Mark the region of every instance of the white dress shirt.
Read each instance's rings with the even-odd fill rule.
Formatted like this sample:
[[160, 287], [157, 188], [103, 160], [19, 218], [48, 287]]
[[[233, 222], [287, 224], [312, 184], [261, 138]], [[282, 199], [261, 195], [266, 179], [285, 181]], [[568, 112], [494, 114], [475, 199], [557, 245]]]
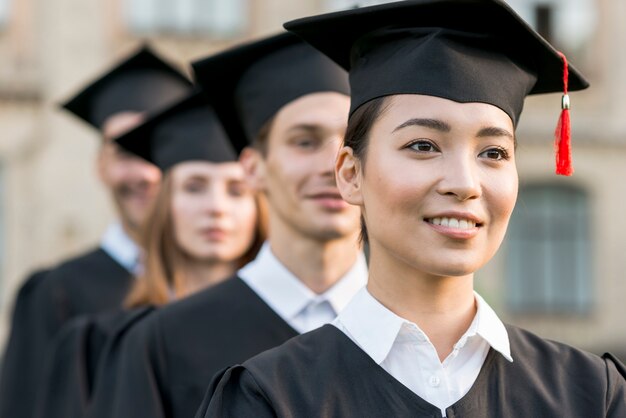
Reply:
[[134, 275], [138, 275], [141, 271], [141, 262], [140, 264], [141, 251], [135, 242], [128, 236], [119, 222], [109, 225], [102, 238], [100, 244], [101, 249], [105, 251], [110, 257]]
[[355, 294], [359, 290], [366, 285], [368, 273], [364, 254], [359, 254], [357, 261], [351, 269], [339, 281], [323, 294], [316, 294], [306, 286], [277, 259], [271, 250], [270, 246], [267, 241], [262, 247], [255, 259], [238, 271], [238, 276], [266, 303], [283, 319], [293, 328], [301, 334], [315, 329], [334, 320], [337, 314], [345, 307]]
[[469, 328], [455, 345], [451, 354], [441, 363], [435, 348], [425, 333], [415, 324], [396, 315], [379, 302], [364, 288], [356, 294], [354, 298], [332, 324], [342, 331], [387, 372], [424, 400], [440, 408], [445, 417], [445, 409], [461, 399], [469, 390], [477, 378], [488, 352], [491, 347], [511, 362], [510, 347], [507, 332], [503, 324], [488, 304], [476, 292], [477, 312]]

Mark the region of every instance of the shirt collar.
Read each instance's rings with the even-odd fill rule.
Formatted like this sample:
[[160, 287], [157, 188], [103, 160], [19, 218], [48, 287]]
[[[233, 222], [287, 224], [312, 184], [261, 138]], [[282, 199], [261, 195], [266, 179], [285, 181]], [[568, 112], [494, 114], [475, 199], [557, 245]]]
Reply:
[[253, 261], [239, 270], [238, 275], [249, 286], [275, 311], [282, 317], [292, 319], [312, 302], [316, 301], [327, 300], [336, 312], [340, 312], [349, 302], [355, 293], [367, 283], [367, 267], [364, 255], [359, 253], [357, 261], [351, 269], [332, 287], [322, 294], [316, 294], [306, 286], [278, 260], [271, 250], [270, 246], [267, 241], [262, 247], [257, 256]]
[[128, 236], [119, 222], [116, 222], [109, 225], [100, 243], [100, 247], [113, 259], [131, 273], [135, 274], [139, 266], [140, 250], [136, 243]]
[[355, 296], [335, 320], [343, 325], [353, 339], [377, 364], [381, 364], [388, 355], [403, 325], [407, 321], [393, 313], [379, 302], [368, 292], [367, 288], [362, 288]]
[[[419, 327], [392, 312], [380, 303], [368, 291], [366, 287], [357, 293], [353, 299], [339, 315], [335, 321], [343, 326], [354, 340], [377, 364], [381, 364], [387, 357], [399, 336], [403, 326]], [[457, 344], [464, 345], [468, 338], [475, 335], [479, 335], [495, 350], [502, 354], [508, 361], [512, 362], [508, 334], [504, 325], [491, 308], [478, 293], [474, 292], [477, 303], [477, 313], [469, 328]], [[424, 342], [428, 338], [420, 330], [420, 334], [424, 335]]]
[[474, 321], [476, 334], [482, 337], [492, 348], [498, 352], [510, 362], [514, 362], [510, 350], [510, 344], [507, 331], [504, 325], [495, 312], [481, 296], [476, 292], [474, 292], [477, 305], [477, 313]]

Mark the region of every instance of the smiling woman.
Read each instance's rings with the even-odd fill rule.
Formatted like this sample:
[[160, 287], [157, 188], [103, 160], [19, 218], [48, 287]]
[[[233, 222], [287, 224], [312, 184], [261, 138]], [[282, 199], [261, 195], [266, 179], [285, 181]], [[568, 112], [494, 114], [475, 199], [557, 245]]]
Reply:
[[344, 147], [339, 152], [335, 168], [338, 190], [348, 203], [360, 207], [370, 248], [368, 287], [359, 292], [331, 325], [301, 336], [230, 369], [214, 380], [200, 413], [207, 417], [245, 416], [268, 417], [410, 417], [624, 416], [626, 412], [626, 369], [609, 354], [601, 358], [562, 344], [546, 341], [522, 329], [504, 324], [474, 288], [474, 274], [499, 250], [516, 202], [518, 189], [514, 133], [527, 95], [563, 91], [563, 71], [572, 91], [587, 88], [587, 82], [555, 49], [522, 21], [502, 0], [413, 0], [302, 19], [284, 25], [350, 71], [351, 110]]

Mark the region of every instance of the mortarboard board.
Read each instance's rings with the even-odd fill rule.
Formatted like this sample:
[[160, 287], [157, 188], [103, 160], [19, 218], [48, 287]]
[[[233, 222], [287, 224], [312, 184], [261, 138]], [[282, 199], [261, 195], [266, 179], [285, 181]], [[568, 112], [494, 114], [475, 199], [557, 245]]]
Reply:
[[206, 161], [218, 163], [237, 160], [237, 155], [219, 119], [200, 91], [197, 90], [182, 100], [152, 116], [141, 125], [128, 132], [116, 139], [117, 143], [127, 150], [158, 166], [162, 171], [166, 171], [176, 164], [187, 161]]
[[163, 107], [183, 97], [191, 91], [191, 83], [183, 74], [157, 56], [149, 47], [143, 46], [139, 50], [91, 83], [70, 100], [62, 106], [99, 130], [108, 117], [116, 113], [127, 111], [146, 112], [151, 112]]
[[[459, 102], [484, 102], [498, 107], [510, 116], [515, 127], [518, 122], [526, 95], [584, 89], [589, 85], [578, 71], [564, 62], [564, 57], [520, 18], [506, 3], [500, 0], [409, 0], [299, 19], [286, 23], [285, 28], [301, 37], [350, 72], [351, 98], [351, 114], [363, 104], [375, 98], [399, 94], [424, 94], [448, 99]], [[564, 116], [569, 117], [569, 98], [563, 101]], [[562, 133], [569, 137], [569, 123]], [[567, 146], [562, 152], [569, 153], [568, 141]]]
[[219, 103], [215, 110], [223, 114], [223, 119], [234, 132], [230, 135], [238, 152], [251, 143], [262, 126], [269, 120], [286, 104], [302, 96], [316, 92], [331, 91], [349, 94], [347, 73], [324, 55], [292, 34], [286, 32], [232, 48], [226, 51], [192, 63], [196, 80], [203, 88], [215, 103]]

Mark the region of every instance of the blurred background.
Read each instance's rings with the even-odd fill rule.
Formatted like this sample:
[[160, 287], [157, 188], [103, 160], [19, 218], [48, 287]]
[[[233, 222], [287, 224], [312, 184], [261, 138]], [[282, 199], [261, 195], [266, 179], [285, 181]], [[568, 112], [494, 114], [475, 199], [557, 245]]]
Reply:
[[[99, 141], [95, 132], [60, 109], [57, 105], [145, 40], [164, 56], [186, 68], [188, 62], [239, 42], [275, 32], [285, 20], [353, 6], [352, 0], [0, 0], [0, 347], [6, 336], [15, 293], [28, 273], [37, 268], [49, 266], [98, 242], [113, 213], [109, 200], [96, 177], [95, 156]], [[517, 157], [521, 184], [519, 199], [505, 242], [497, 257], [477, 275], [477, 288], [504, 320], [527, 328], [547, 338], [563, 341], [596, 352], [611, 351], [626, 359], [626, 109], [626, 2], [619, 0], [512, 0], [508, 2], [535, 28], [562, 51], [591, 81], [592, 89], [572, 95], [572, 111], [575, 176], [567, 179], [554, 176], [553, 134], [560, 111], [560, 95], [529, 98], [517, 133], [519, 145]], [[362, 0], [361, 5], [383, 2]]]

